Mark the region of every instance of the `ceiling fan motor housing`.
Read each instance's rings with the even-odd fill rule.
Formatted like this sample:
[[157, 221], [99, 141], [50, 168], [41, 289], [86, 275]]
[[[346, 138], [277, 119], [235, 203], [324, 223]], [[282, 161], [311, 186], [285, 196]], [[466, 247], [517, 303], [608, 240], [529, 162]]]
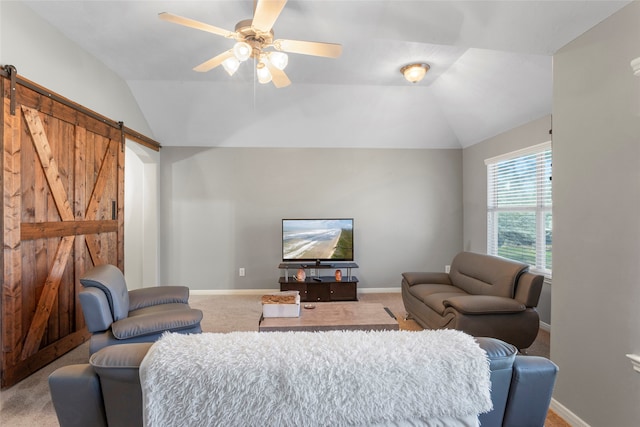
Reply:
[[252, 53], [251, 57], [258, 58], [263, 48], [271, 45], [274, 37], [273, 29], [268, 32], [264, 32], [252, 26], [253, 19], [246, 19], [237, 23], [235, 27], [237, 41], [242, 41], [248, 44], [252, 47]]

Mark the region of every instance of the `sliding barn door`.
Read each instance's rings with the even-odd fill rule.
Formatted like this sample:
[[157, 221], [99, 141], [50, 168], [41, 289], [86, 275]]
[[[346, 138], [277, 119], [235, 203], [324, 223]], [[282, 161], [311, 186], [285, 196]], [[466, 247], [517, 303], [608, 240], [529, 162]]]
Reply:
[[6, 78], [2, 78], [2, 159], [3, 215], [2, 356], [2, 387], [10, 386], [88, 339], [78, 296], [81, 286], [78, 279], [93, 265], [109, 263], [123, 268], [123, 230], [124, 150], [122, 129], [76, 109], [69, 103], [61, 103], [31, 88], [12, 83]]

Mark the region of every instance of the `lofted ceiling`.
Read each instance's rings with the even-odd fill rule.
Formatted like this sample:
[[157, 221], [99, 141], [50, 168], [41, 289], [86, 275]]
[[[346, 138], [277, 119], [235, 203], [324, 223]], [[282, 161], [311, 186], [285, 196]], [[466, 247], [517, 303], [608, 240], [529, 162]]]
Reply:
[[[155, 137], [163, 146], [254, 147], [463, 148], [551, 113], [552, 81], [552, 56], [557, 50], [626, 5], [630, 1], [519, 1], [289, 0], [273, 27], [275, 38], [341, 43], [344, 51], [337, 60], [290, 53], [286, 72], [293, 84], [281, 89], [257, 83], [253, 66], [244, 62], [231, 78], [221, 66], [202, 74], [191, 68], [232, 47], [234, 40], [159, 20], [158, 13], [169, 12], [233, 31], [237, 22], [252, 17], [254, 1], [152, 1], [130, 0], [100, 1], [24, 1], [34, 11], [106, 65], [127, 82]], [[423, 81], [413, 84], [404, 80], [398, 69], [411, 62], [426, 62], [432, 67]]]

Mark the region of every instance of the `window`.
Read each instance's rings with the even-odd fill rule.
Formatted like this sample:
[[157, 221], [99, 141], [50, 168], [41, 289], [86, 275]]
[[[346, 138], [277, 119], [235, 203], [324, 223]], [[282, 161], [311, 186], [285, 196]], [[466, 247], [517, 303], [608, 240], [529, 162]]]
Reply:
[[487, 252], [492, 255], [497, 255], [529, 264], [531, 269], [549, 276], [552, 270], [552, 158], [551, 142], [549, 142], [516, 152], [486, 160], [488, 181], [487, 208]]

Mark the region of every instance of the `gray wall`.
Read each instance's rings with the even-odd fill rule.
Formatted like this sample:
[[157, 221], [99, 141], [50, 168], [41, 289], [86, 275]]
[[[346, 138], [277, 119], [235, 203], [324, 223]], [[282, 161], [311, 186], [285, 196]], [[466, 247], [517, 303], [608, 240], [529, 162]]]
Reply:
[[[301, 217], [354, 217], [355, 256], [360, 268], [356, 273], [362, 288], [398, 287], [402, 271], [427, 269], [442, 271], [461, 248], [462, 236], [462, 150], [324, 149], [282, 149], [190, 148], [166, 147], [161, 150], [161, 276], [165, 283], [182, 283], [199, 290], [248, 289], [276, 289], [279, 275], [278, 265], [281, 260], [281, 219]], [[246, 268], [246, 277], [238, 277], [239, 267]]]
[[640, 375], [634, 372], [625, 353], [640, 353], [640, 288], [638, 270], [640, 263], [640, 93], [640, 78], [633, 76], [629, 62], [640, 55], [640, 2], [634, 1], [619, 12], [564, 47], [554, 55], [553, 142], [554, 226], [551, 357], [560, 367], [554, 397], [589, 425], [631, 427], [640, 425]]
[[[516, 128], [472, 146], [465, 148], [463, 152], [463, 206], [464, 214], [463, 229], [464, 249], [475, 252], [486, 253], [487, 249], [487, 168], [484, 162], [486, 159], [549, 141], [552, 137], [549, 133], [551, 126], [551, 116], [547, 116]], [[547, 324], [551, 325], [551, 286], [544, 284], [538, 308], [541, 321]]]

